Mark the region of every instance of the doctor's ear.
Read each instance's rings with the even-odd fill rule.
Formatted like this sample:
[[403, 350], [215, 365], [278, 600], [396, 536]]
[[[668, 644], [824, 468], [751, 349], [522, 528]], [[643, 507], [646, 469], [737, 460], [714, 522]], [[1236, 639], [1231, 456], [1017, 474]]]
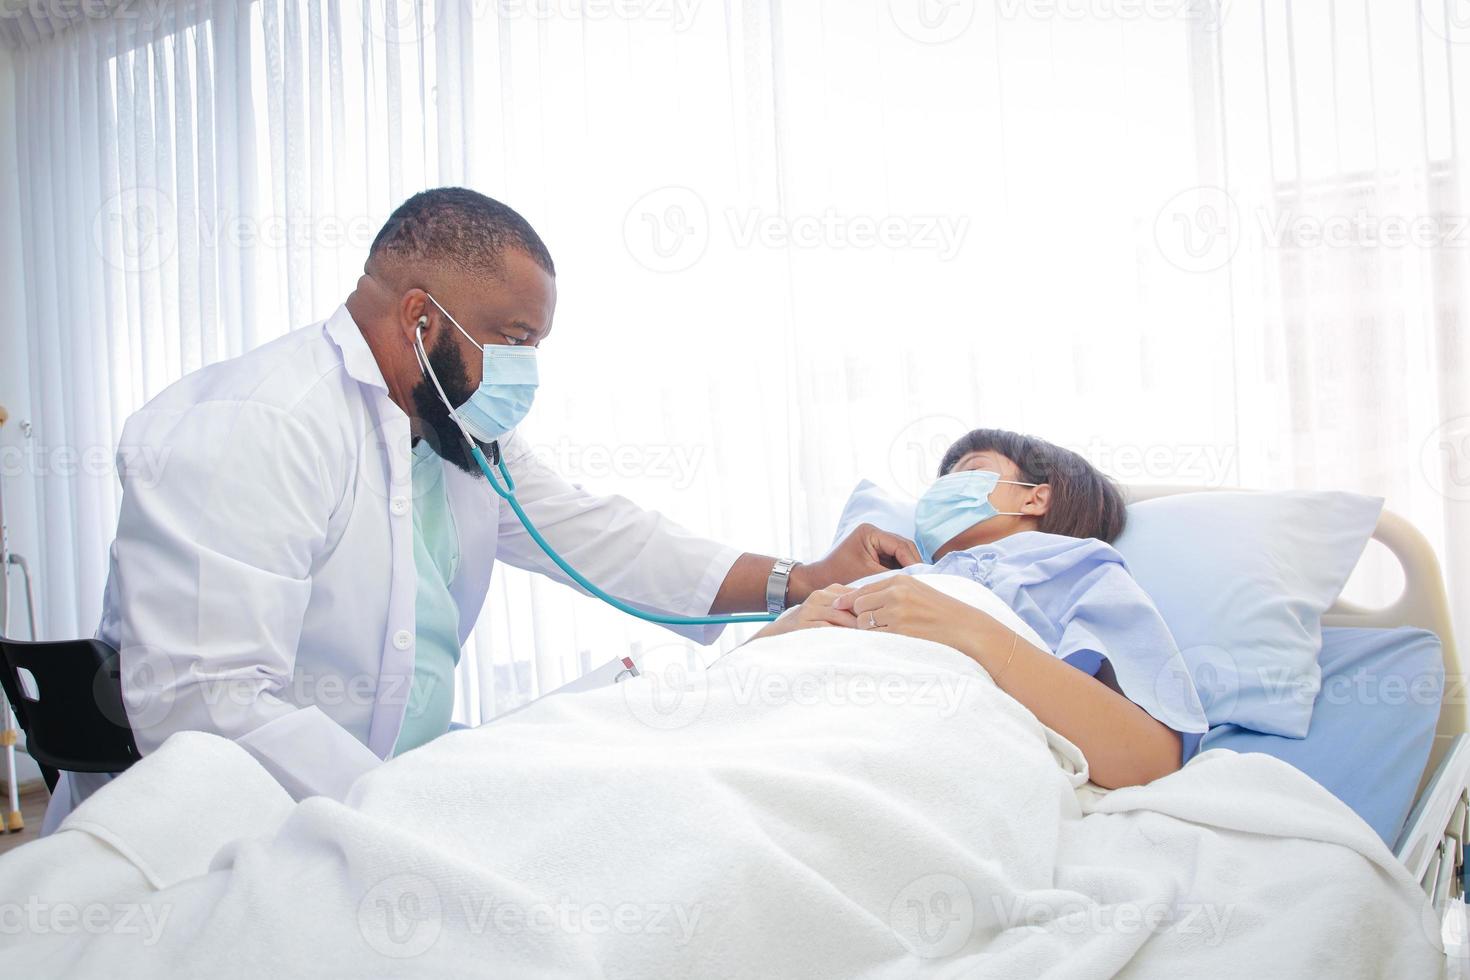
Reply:
[[397, 299], [394, 309], [395, 328], [403, 334], [408, 342], [412, 343], [417, 328], [427, 331], [430, 322], [428, 293], [421, 289], [414, 288], [408, 290]]

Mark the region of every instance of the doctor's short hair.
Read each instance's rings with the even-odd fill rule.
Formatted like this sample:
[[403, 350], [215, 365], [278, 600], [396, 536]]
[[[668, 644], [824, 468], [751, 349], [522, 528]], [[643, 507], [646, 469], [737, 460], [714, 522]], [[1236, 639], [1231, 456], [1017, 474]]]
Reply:
[[947, 475], [968, 454], [988, 450], [1004, 456], [1018, 466], [1021, 481], [1049, 485], [1052, 491], [1048, 510], [1040, 519], [1036, 529], [1043, 532], [1112, 542], [1122, 532], [1126, 523], [1126, 507], [1121, 493], [1115, 483], [1080, 455], [1039, 438], [1002, 429], [976, 429], [957, 440], [945, 453], [939, 467], [939, 476]]
[[503, 256], [508, 248], [524, 252], [552, 277], [556, 273], [550, 253], [531, 225], [512, 208], [479, 192], [460, 187], [443, 187], [422, 191], [409, 198], [394, 211], [373, 241], [368, 258], [391, 261], [410, 260], [447, 264], [468, 275], [497, 275], [503, 268]]

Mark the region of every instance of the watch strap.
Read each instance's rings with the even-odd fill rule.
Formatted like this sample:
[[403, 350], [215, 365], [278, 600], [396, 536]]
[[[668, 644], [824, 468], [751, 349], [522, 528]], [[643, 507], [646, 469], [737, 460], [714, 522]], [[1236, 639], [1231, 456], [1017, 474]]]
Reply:
[[797, 563], [794, 559], [780, 559], [775, 562], [767, 581], [765, 595], [767, 612], [774, 615], [783, 611], [787, 605], [787, 591], [790, 573]]

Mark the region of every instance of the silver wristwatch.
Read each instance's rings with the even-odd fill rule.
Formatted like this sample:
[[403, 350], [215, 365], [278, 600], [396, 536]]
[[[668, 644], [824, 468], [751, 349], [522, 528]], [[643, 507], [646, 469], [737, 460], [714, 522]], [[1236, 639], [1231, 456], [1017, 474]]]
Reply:
[[798, 563], [792, 559], [779, 559], [775, 563], [766, 583], [766, 607], [769, 614], [780, 614], [787, 607], [787, 591], [790, 572]]

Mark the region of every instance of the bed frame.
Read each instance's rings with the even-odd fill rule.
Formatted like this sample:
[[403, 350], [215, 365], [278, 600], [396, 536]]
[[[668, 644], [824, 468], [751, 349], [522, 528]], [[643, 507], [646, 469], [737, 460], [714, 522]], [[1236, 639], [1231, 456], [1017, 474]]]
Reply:
[[[1470, 840], [1470, 737], [1467, 733], [1465, 676], [1457, 653], [1448, 601], [1438, 560], [1426, 538], [1406, 519], [1385, 509], [1372, 535], [1401, 563], [1405, 585], [1402, 593], [1388, 605], [1373, 610], [1340, 599], [1324, 614], [1323, 625], [1388, 628], [1411, 626], [1429, 630], [1441, 639], [1445, 685], [1433, 747], [1420, 781], [1418, 795], [1394, 848], [1395, 855], [1421, 884], [1442, 921], [1453, 901], [1464, 897], [1465, 849]], [[1236, 488], [1165, 485], [1124, 487], [1129, 502], [1182, 493]]]

